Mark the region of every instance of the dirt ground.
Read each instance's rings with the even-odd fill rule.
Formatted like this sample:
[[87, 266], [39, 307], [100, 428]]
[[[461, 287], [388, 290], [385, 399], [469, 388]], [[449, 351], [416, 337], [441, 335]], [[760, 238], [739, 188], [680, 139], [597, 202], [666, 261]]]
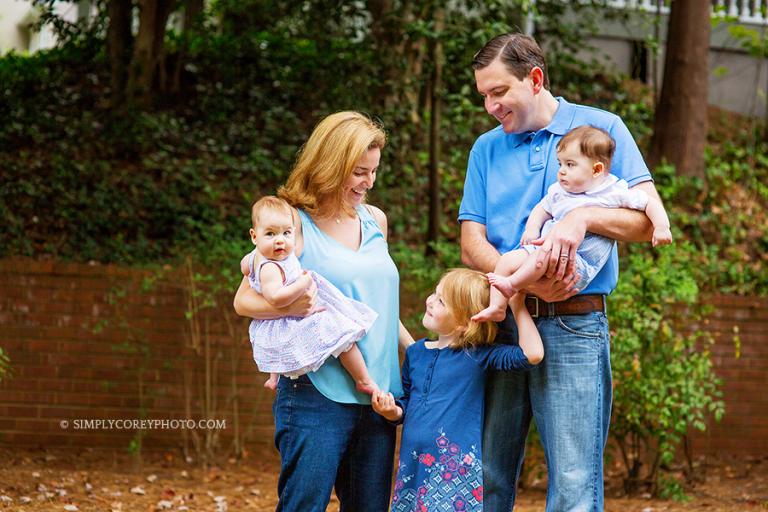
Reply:
[[[219, 466], [202, 468], [171, 453], [145, 453], [140, 470], [129, 455], [123, 452], [108, 452], [85, 449], [54, 450], [0, 449], [0, 511], [84, 511], [147, 512], [167, 510], [172, 511], [214, 511], [219, 512], [239, 510], [273, 511], [276, 501], [276, 486], [279, 462], [275, 451], [265, 446], [240, 461], [231, 460]], [[616, 475], [618, 468], [610, 467], [608, 473], [606, 510], [618, 512], [670, 512], [693, 511], [732, 512], [768, 510], [768, 455], [740, 460], [701, 460], [698, 469], [698, 481], [687, 491], [692, 501], [684, 503], [639, 497], [629, 498], [620, 496], [621, 481]], [[516, 512], [540, 511], [544, 509], [545, 483], [534, 480], [533, 484], [520, 492]], [[335, 498], [327, 509], [334, 512], [339, 509]]]

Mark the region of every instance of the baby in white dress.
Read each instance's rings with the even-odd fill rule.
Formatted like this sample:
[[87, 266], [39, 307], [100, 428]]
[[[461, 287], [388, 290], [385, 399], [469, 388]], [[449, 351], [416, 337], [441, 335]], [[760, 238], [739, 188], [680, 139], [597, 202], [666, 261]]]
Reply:
[[251, 238], [257, 249], [241, 260], [241, 269], [253, 288], [275, 307], [284, 307], [292, 303], [304, 293], [314, 280], [318, 290], [316, 311], [306, 317], [285, 317], [267, 320], [252, 320], [249, 329], [254, 359], [261, 371], [271, 373], [264, 386], [274, 390], [280, 374], [293, 378], [318, 369], [329, 356], [337, 357], [353, 378], [359, 391], [370, 394], [377, 392], [379, 388], [371, 378], [356, 342], [363, 338], [378, 316], [369, 306], [345, 296], [334, 286], [320, 275], [302, 270], [298, 259], [293, 252], [295, 231], [293, 211], [286, 201], [273, 196], [265, 196], [253, 205]]

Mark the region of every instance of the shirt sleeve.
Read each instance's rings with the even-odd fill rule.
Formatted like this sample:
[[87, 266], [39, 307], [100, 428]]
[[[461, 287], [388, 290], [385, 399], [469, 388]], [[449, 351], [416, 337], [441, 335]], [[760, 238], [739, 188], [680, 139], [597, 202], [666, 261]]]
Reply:
[[634, 139], [623, 121], [617, 115], [613, 124], [610, 130], [610, 135], [614, 138], [616, 145], [615, 153], [611, 161], [611, 173], [626, 181], [630, 187], [642, 182], [651, 181], [652, 177], [640, 151]]
[[481, 169], [478, 155], [473, 148], [470, 153], [467, 171], [464, 186], [463, 195], [459, 210], [458, 222], [466, 220], [477, 222], [484, 225], [486, 224], [486, 175]]
[[410, 351], [406, 350], [404, 361], [401, 370], [401, 378], [403, 393], [401, 397], [396, 399], [395, 403], [402, 409], [403, 413], [400, 419], [391, 423], [396, 425], [400, 424], [404, 421], [411, 390], [410, 365]]
[[502, 370], [529, 370], [535, 366], [530, 364], [523, 351], [518, 345], [497, 344], [497, 345], [477, 347], [471, 351], [474, 358], [479, 365], [485, 369]]

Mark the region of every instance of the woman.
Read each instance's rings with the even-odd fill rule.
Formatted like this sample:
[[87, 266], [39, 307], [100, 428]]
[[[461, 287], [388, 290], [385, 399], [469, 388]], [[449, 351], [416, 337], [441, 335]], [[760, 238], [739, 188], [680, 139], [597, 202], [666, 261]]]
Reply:
[[[365, 194], [374, 184], [385, 137], [383, 130], [364, 115], [354, 112], [340, 112], [328, 116], [317, 125], [301, 152], [285, 186], [277, 194], [295, 208], [294, 217], [297, 226], [295, 249], [303, 268], [315, 271], [330, 281], [347, 296], [366, 304], [376, 311], [379, 317], [367, 334], [358, 344], [373, 379], [383, 391], [399, 396], [401, 391], [396, 338], [406, 345], [413, 341], [399, 322], [399, 275], [386, 247], [387, 219], [380, 209], [364, 204]], [[278, 511], [295, 512], [325, 511], [334, 485], [343, 511], [380, 512], [388, 508], [396, 429], [370, 408], [370, 397], [357, 391], [349, 375], [333, 357], [318, 370], [294, 380], [281, 377], [273, 407], [275, 422], [275, 442], [281, 456]], [[282, 310], [273, 308], [249, 286], [245, 278], [235, 296], [235, 310], [241, 315], [259, 319], [312, 313], [314, 289], [294, 304]]]

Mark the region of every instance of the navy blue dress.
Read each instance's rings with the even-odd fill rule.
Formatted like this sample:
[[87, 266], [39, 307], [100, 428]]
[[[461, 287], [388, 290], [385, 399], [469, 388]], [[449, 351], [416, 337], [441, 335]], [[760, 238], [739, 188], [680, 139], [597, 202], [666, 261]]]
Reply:
[[519, 346], [501, 344], [465, 350], [427, 348], [423, 338], [407, 349], [402, 369], [403, 396], [398, 402], [404, 412], [399, 463], [391, 507], [392, 512], [482, 511], [483, 492], [481, 448], [486, 370], [526, 370], [532, 367]]

